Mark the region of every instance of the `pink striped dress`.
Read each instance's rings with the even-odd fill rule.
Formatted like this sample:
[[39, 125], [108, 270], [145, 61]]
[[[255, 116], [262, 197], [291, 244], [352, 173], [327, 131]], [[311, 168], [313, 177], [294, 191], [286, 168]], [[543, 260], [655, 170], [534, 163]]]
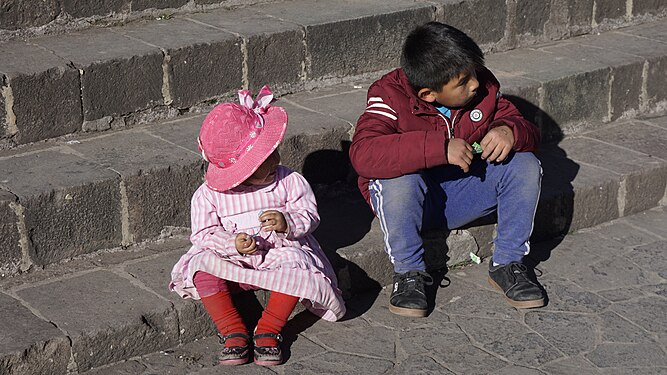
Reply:
[[[173, 267], [170, 288], [184, 298], [200, 299], [193, 282], [195, 272], [204, 271], [220, 278], [239, 283], [243, 289], [266, 289], [300, 297], [305, 307], [321, 318], [332, 321], [340, 319], [345, 313], [345, 307], [333, 268], [312, 233], [319, 223], [315, 197], [308, 183], [302, 175], [279, 165], [274, 183], [263, 186], [240, 186], [221, 193], [212, 190], [204, 184], [194, 193], [191, 203], [192, 246]], [[288, 232], [284, 234], [260, 232], [259, 214], [267, 210], [277, 210], [283, 213], [288, 225]], [[259, 235], [256, 239], [260, 250], [250, 255], [244, 256], [238, 253], [234, 245], [235, 235], [240, 232]]]

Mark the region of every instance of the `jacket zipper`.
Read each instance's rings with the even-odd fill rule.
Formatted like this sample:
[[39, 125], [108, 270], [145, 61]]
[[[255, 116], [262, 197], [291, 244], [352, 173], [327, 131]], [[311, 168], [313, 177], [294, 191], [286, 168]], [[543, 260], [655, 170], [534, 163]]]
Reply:
[[453, 115], [452, 120], [447, 119], [443, 114], [439, 113], [438, 114], [445, 122], [447, 125], [448, 135], [448, 139], [449, 139], [453, 138], [454, 134], [454, 125], [458, 115], [461, 111], [460, 110], [455, 112], [454, 113], [454, 117]]

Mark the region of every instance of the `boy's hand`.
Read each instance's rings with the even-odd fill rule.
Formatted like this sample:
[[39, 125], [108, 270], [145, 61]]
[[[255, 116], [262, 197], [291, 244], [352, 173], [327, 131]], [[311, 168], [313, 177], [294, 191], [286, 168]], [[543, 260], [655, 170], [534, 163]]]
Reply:
[[447, 149], [447, 157], [449, 164], [456, 165], [460, 167], [463, 171], [467, 173], [469, 171], [469, 167], [473, 159], [472, 146], [462, 139], [458, 138], [451, 138], [449, 142]]
[[274, 210], [269, 210], [262, 213], [259, 217], [260, 222], [262, 230], [267, 232], [272, 231], [279, 233], [285, 233], [287, 230], [287, 224], [286, 220], [284, 216], [281, 212]]
[[483, 151], [481, 157], [481, 158], [491, 162], [502, 162], [509, 154], [514, 144], [514, 137], [512, 129], [509, 127], [504, 125], [492, 129], [487, 133], [480, 143]]
[[235, 245], [236, 249], [240, 254], [245, 255], [253, 254], [257, 249], [257, 244], [254, 238], [246, 233], [237, 233], [235, 240]]

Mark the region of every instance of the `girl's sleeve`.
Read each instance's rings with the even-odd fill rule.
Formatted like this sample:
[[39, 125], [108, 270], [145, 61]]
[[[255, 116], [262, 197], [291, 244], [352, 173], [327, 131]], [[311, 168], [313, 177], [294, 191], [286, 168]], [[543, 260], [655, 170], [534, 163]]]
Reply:
[[215, 205], [213, 203], [210, 195], [204, 186], [195, 192], [191, 201], [191, 223], [192, 233], [190, 237], [192, 244], [200, 248], [214, 251], [224, 256], [231, 256], [240, 255], [236, 249], [235, 244], [235, 234], [226, 230], [220, 222]]
[[310, 186], [303, 176], [293, 171], [289, 176], [289, 182], [287, 186], [288, 197], [284, 214], [288, 227], [286, 235], [287, 239], [294, 240], [301, 238], [315, 230], [319, 224], [320, 218], [317, 209], [316, 199]]

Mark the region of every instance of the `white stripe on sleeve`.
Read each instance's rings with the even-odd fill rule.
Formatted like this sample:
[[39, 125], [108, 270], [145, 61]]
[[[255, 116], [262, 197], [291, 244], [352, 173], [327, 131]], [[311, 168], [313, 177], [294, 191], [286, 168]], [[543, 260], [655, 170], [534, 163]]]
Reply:
[[382, 108], [390, 110], [392, 113], [396, 114], [396, 111], [394, 110], [389, 106], [385, 104], [381, 103], [373, 103], [375, 104], [370, 104], [367, 108], [367, 109], [374, 108]]
[[382, 115], [387, 117], [393, 120], [397, 120], [397, 118], [395, 115], [385, 112], [378, 111], [374, 110], [371, 110], [367, 109], [366, 112], [371, 113]]

